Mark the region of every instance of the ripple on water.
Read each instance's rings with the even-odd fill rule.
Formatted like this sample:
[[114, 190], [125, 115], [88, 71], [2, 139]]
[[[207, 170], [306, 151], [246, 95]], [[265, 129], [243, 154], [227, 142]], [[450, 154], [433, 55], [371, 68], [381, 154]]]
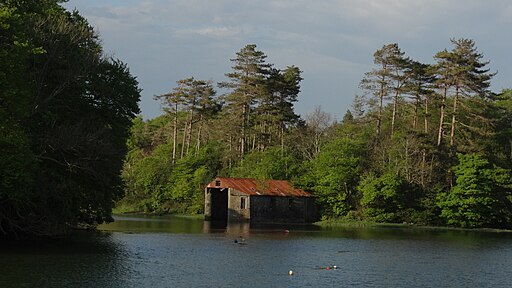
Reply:
[[[191, 233], [185, 233], [186, 227], [181, 227], [175, 231], [170, 229], [175, 223], [167, 218], [144, 223], [144, 219], [131, 219], [129, 223], [140, 223], [145, 227], [157, 224], [164, 229], [133, 233], [114, 232], [98, 233], [80, 233], [65, 241], [42, 243], [31, 246], [0, 247], [0, 287], [149, 287], [153, 288], [164, 287], [507, 287], [512, 281], [510, 270], [512, 262], [512, 238], [508, 235], [446, 231], [422, 231], [391, 229], [370, 229], [360, 228], [323, 230], [295, 227], [288, 233], [282, 233], [282, 228], [270, 229], [237, 230], [231, 233], [223, 229], [204, 230], [203, 223], [192, 223]], [[234, 242], [242, 233], [246, 245], [240, 245]], [[335, 264], [339, 269], [324, 269]], [[289, 270], [295, 271], [293, 276], [288, 275]], [[182, 220], [178, 225], [185, 225]]]

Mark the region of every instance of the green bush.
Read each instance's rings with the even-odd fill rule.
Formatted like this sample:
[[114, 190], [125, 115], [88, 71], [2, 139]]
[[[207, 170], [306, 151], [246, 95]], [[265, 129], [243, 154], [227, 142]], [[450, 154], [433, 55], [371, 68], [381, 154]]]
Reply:
[[510, 227], [511, 221], [511, 203], [512, 183], [510, 171], [491, 165], [488, 160], [477, 154], [458, 154], [459, 163], [453, 168], [456, 179], [456, 185], [449, 191], [445, 193], [440, 193], [437, 199], [437, 203], [441, 210], [441, 217], [445, 220], [448, 225], [471, 228], [480, 227]]

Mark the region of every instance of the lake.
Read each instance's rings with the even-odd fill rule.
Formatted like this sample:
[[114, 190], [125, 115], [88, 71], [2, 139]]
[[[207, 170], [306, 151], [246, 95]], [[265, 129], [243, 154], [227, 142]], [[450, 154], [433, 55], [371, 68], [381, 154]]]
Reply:
[[101, 231], [93, 232], [81, 231], [67, 239], [28, 244], [4, 245], [0, 248], [0, 287], [250, 287], [510, 287], [512, 282], [512, 234], [458, 230], [386, 227], [360, 228], [322, 227], [310, 225], [294, 225], [249, 227], [243, 224], [229, 226], [213, 225], [198, 218], [176, 217], [116, 217], [116, 222], [100, 226]]

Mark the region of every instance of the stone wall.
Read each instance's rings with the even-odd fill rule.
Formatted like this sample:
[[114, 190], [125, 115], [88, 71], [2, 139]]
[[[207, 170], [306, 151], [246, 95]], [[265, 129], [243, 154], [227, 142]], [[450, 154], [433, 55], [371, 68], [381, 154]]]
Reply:
[[228, 203], [228, 221], [249, 221], [251, 218], [251, 209], [250, 211], [251, 204], [251, 200], [250, 196], [244, 193], [234, 189], [229, 188]]

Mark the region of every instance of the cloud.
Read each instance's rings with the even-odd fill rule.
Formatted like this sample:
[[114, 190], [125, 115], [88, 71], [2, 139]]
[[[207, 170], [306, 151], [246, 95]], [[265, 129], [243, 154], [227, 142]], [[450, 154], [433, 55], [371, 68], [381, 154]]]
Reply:
[[511, 23], [512, 21], [512, 4], [507, 4], [505, 8], [501, 10], [500, 20], [506, 23]]
[[[149, 105], [158, 106], [152, 99], [152, 95], [166, 91], [181, 77], [196, 76], [222, 82], [225, 73], [229, 72], [232, 57], [246, 44], [253, 43], [268, 56], [268, 60], [279, 68], [289, 65], [299, 66], [305, 76], [301, 107], [306, 109], [316, 101], [324, 103], [333, 100], [333, 105], [321, 105], [334, 110], [329, 112], [345, 111], [339, 95], [351, 99], [362, 74], [372, 67], [372, 53], [386, 43], [397, 43], [408, 56], [420, 61], [431, 63], [436, 52], [451, 47], [449, 39], [464, 37], [474, 39], [486, 58], [491, 60], [491, 69], [500, 71], [495, 81], [500, 86], [506, 86], [512, 69], [512, 64], [505, 52], [512, 50], [507, 28], [512, 21], [512, 5], [506, 0], [326, 0], [319, 1], [303, 0], [270, 0], [250, 1], [228, 0], [90, 0], [86, 1], [70, 0], [65, 6], [72, 8], [76, 5], [81, 12], [101, 34], [106, 51], [112, 51], [138, 74], [143, 91], [143, 113], [147, 113]], [[154, 117], [157, 112], [152, 112], [150, 117]]]
[[208, 28], [192, 29], [187, 29], [181, 30], [181, 33], [186, 34], [195, 34], [203, 36], [212, 37], [232, 37], [238, 35], [242, 32], [242, 29], [238, 28], [228, 27], [206, 27]]

